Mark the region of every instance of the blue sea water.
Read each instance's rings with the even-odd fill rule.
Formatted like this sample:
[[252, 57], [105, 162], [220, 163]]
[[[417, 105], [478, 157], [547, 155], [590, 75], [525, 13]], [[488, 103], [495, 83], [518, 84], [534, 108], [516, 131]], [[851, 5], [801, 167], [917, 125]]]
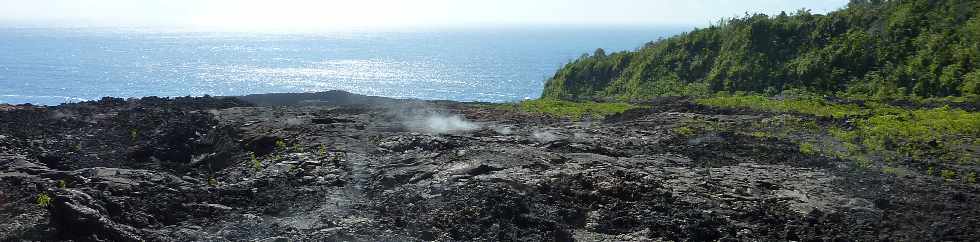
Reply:
[[508, 28], [467, 30], [307, 33], [229, 33], [119, 29], [20, 29], [14, 28], [0, 29], [0, 103], [29, 103], [49, 105], [95, 99], [105, 96], [123, 97], [229, 95], [282, 92], [311, 92], [339, 89], [361, 94], [391, 97], [448, 100], [505, 102], [539, 97], [546, 79], [565, 63], [597, 48], [604, 48], [607, 52], [636, 49], [647, 42], [681, 32], [684, 28], [589, 27], [556, 28]]

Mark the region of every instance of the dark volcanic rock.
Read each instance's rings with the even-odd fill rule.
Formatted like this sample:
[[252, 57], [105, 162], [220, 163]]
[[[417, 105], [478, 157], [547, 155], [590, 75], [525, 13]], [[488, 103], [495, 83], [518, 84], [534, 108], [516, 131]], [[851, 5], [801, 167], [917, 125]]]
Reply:
[[249, 140], [245, 143], [246, 150], [254, 153], [259, 156], [264, 156], [269, 154], [275, 151], [276, 147], [276, 142], [282, 139], [274, 136], [263, 135], [263, 136], [254, 137]]
[[129, 226], [114, 222], [104, 215], [105, 209], [95, 203], [92, 197], [80, 191], [69, 189], [56, 189], [53, 193], [53, 201], [51, 205], [51, 223], [56, 229], [60, 238], [65, 239], [79, 239], [89, 241], [140, 241], [143, 239], [135, 234], [135, 229]]
[[[980, 214], [978, 186], [944, 181], [914, 172], [901, 177], [852, 168], [852, 161], [804, 153], [792, 141], [732, 131], [753, 121], [774, 117], [770, 113], [703, 107], [685, 98], [660, 98], [649, 101], [652, 108], [631, 110], [598, 123], [581, 122], [466, 103], [410, 101], [360, 96], [341, 92], [256, 95], [242, 99], [208, 97], [120, 99], [113, 98], [54, 107], [28, 106], [0, 106], [0, 219], [0, 240], [145, 241], [846, 241], [976, 241]], [[403, 117], [407, 107], [415, 115], [453, 114], [480, 125], [478, 130], [450, 135], [415, 133]], [[719, 126], [682, 134], [674, 129], [688, 120], [710, 120]], [[51, 198], [50, 204], [38, 204], [42, 196]]]

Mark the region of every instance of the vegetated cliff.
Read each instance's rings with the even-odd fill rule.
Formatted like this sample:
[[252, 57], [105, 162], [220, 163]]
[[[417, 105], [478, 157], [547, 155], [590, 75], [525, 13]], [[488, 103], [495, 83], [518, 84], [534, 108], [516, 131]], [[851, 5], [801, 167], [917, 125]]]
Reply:
[[774, 16], [759, 14], [721, 21], [716, 25], [648, 43], [638, 50], [607, 54], [600, 50], [567, 64], [548, 81], [543, 94], [545, 98], [572, 99], [607, 98], [631, 99], [670, 95], [700, 95], [723, 91], [743, 91], [774, 94], [787, 89], [803, 89], [819, 93], [878, 98], [976, 96], [980, 93], [980, 19], [977, 15], [980, 1], [944, 0], [852, 0], [845, 8], [823, 15], [802, 10], [789, 14], [784, 13]]

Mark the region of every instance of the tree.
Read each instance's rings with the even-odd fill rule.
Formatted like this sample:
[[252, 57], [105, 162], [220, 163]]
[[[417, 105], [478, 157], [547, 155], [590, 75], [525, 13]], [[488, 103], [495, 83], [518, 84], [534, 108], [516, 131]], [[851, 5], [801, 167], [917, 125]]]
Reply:
[[600, 48], [597, 48], [594, 52], [593, 57], [596, 57], [601, 58], [606, 57], [606, 53], [605, 53], [604, 49]]
[[790, 14], [781, 13], [775, 16], [759, 14], [724, 20], [715, 25], [647, 43], [640, 50], [608, 54], [601, 48], [566, 65], [546, 85], [545, 96], [574, 99], [601, 96], [623, 98], [642, 98], [652, 94], [665, 93], [656, 90], [666, 79], [681, 85], [700, 84], [709, 87], [711, 92], [726, 91], [742, 91], [777, 93], [788, 88], [801, 88], [826, 94], [851, 93], [866, 95], [915, 95], [923, 97], [937, 97], [971, 95], [977, 94], [978, 78], [977, 70], [980, 65], [980, 1], [932, 0], [852, 0], [846, 8], [826, 14], [811, 14], [809, 10], [802, 9]]

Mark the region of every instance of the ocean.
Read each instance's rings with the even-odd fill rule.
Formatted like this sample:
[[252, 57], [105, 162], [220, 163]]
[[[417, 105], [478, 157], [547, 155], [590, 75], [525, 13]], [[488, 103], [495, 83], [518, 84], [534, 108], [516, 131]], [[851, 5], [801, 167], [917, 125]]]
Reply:
[[262, 93], [307, 92], [342, 90], [365, 95], [436, 100], [505, 102], [539, 97], [545, 81], [562, 65], [597, 48], [603, 48], [608, 53], [639, 48], [647, 42], [679, 33], [688, 28], [590, 27], [516, 28], [465, 30], [304, 33], [243, 33], [84, 28], [74, 29], [30, 28], [0, 28], [0, 103], [27, 103], [47, 105], [96, 99], [106, 96], [121, 97], [166, 96], [220, 96]]

